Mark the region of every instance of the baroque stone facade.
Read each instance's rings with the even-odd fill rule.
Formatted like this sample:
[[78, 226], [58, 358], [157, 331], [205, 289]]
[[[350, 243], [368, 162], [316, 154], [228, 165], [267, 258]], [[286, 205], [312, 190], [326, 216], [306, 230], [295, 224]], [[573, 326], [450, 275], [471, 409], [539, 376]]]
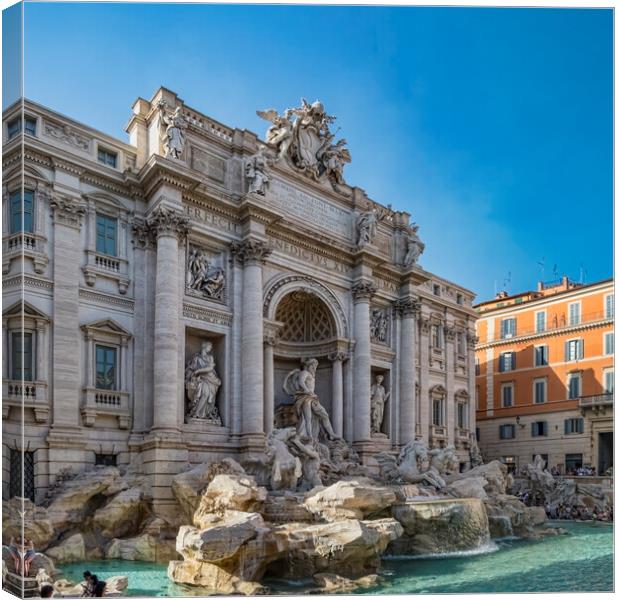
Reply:
[[3, 136], [4, 185], [3, 442], [3, 497], [13, 496], [17, 485], [14, 464], [23, 449], [32, 465], [26, 492], [39, 502], [64, 468], [79, 471], [98, 462], [132, 465], [148, 477], [156, 511], [165, 514], [175, 510], [170, 478], [191, 464], [222, 456], [250, 457], [262, 451], [276, 421], [289, 418], [292, 399], [283, 389], [284, 378], [304, 360], [316, 357], [316, 389], [337, 434], [350, 443], [367, 465], [378, 467], [374, 457], [418, 438], [437, 448], [454, 444], [459, 461], [467, 463], [475, 425], [472, 292], [424, 270], [419, 263], [424, 246], [408, 213], [382, 206], [345, 181], [343, 168], [351, 159], [344, 140], [334, 141], [330, 126], [334, 120], [317, 101], [283, 113], [260, 111], [272, 123], [265, 142], [250, 131], [228, 127], [186, 106], [176, 94], [161, 87], [151, 100], [137, 99], [128, 124], [129, 143], [121, 142], [26, 100], [24, 115], [37, 124], [35, 130], [9, 138], [8, 125], [20, 117], [20, 104], [5, 110]]

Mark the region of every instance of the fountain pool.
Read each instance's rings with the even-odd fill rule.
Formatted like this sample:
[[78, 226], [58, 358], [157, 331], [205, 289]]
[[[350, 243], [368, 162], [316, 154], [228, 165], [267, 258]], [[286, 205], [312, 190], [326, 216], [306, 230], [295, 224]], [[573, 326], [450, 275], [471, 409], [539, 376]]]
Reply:
[[[383, 578], [380, 586], [359, 592], [377, 594], [523, 592], [561, 592], [613, 591], [613, 526], [606, 524], [555, 522], [550, 527], [560, 526], [570, 531], [569, 535], [548, 537], [539, 541], [512, 540], [496, 541], [497, 548], [486, 553], [424, 558], [390, 558], [383, 561]], [[76, 581], [80, 579], [83, 571], [87, 569], [104, 578], [114, 575], [129, 575], [128, 596], [182, 596], [201, 595], [200, 589], [173, 584], [167, 578], [165, 565], [117, 560], [93, 561], [60, 566], [64, 577]], [[274, 593], [297, 594], [312, 586], [312, 582], [271, 580], [265, 582]]]

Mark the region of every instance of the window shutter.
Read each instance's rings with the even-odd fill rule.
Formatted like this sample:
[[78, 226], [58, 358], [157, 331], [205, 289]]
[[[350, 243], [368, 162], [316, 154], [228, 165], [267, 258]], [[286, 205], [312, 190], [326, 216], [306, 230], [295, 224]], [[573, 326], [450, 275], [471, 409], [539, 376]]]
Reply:
[[546, 436], [548, 435], [548, 429], [547, 425], [548, 425], [546, 421], [544, 421], [543, 424], [543, 435]]
[[500, 354], [499, 359], [499, 372], [503, 372], [504, 371], [503, 366], [503, 356], [504, 355]]
[[532, 422], [531, 425], [531, 435], [532, 437], [536, 437], [537, 435], [537, 424], [534, 422]]
[[578, 433], [583, 433], [584, 427], [584, 422], [582, 418], [579, 418], [577, 422], [577, 429]]
[[564, 422], [564, 434], [569, 434], [570, 432], [570, 421], [567, 419], [565, 419]]
[[543, 364], [546, 365], [548, 364], [548, 346], [543, 346], [542, 349], [543, 360]]
[[578, 345], [578, 355], [579, 359], [583, 359], [584, 357], [584, 340], [582, 339], [580, 339]]
[[567, 340], [565, 343], [565, 362], [568, 362], [569, 360], [569, 343]]
[[513, 370], [517, 368], [516, 363], [516, 352], [512, 352], [511, 355], [511, 367]]
[[506, 321], [504, 320], [503, 319], [500, 323], [500, 334], [502, 338], [505, 337], [506, 331]]

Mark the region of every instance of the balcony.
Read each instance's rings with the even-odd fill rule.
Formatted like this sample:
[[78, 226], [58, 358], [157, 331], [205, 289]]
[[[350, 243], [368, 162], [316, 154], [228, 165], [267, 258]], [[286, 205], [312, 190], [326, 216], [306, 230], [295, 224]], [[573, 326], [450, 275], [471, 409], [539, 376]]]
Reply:
[[604, 393], [599, 395], [581, 396], [579, 399], [579, 406], [582, 411], [588, 410], [592, 410], [595, 414], [602, 413], [604, 414], [607, 408], [609, 407], [613, 408], [614, 400], [614, 393]]
[[560, 315], [557, 319], [549, 318], [544, 329], [529, 328], [517, 327], [517, 331], [513, 334], [504, 334], [502, 337], [501, 333], [492, 338], [485, 341], [480, 341], [478, 345], [483, 345], [491, 343], [504, 341], [512, 343], [521, 339], [531, 336], [543, 336], [584, 327], [607, 322], [613, 323], [615, 317], [607, 315], [605, 311], [598, 311], [596, 312], [580, 315], [579, 321], [575, 323], [571, 323], [569, 318], [565, 315]]
[[25, 408], [33, 411], [36, 423], [46, 423], [49, 417], [50, 408], [47, 393], [47, 383], [42, 381], [3, 380], [3, 419], [8, 419], [12, 408]]
[[29, 258], [33, 261], [34, 271], [38, 274], [42, 274], [49, 261], [46, 252], [46, 238], [38, 234], [26, 232], [17, 232], [3, 238], [3, 275], [9, 272], [11, 260], [17, 259], [22, 256]]
[[127, 259], [119, 257], [104, 254], [91, 250], [87, 250], [87, 263], [83, 270], [85, 277], [86, 284], [91, 287], [95, 285], [97, 277], [103, 277], [117, 281], [118, 285], [119, 293], [126, 294], [129, 285], [128, 264]]
[[431, 425], [431, 437], [433, 438], [442, 439], [446, 439], [447, 437], [447, 428], [444, 426]]
[[106, 390], [88, 387], [83, 389], [84, 401], [81, 412], [84, 426], [89, 427], [93, 427], [97, 416], [117, 416], [120, 429], [128, 429], [130, 425], [129, 393], [115, 390]]

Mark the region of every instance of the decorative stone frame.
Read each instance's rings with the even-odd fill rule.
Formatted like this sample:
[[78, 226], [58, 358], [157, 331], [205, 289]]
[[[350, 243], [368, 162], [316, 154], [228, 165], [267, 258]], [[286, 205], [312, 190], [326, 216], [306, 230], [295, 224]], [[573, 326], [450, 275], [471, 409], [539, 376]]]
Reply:
[[[431, 439], [434, 443], [438, 441], [442, 442], [448, 439], [448, 433], [446, 423], [446, 416], [447, 409], [446, 402], [447, 392], [444, 386], [440, 384], [436, 384], [429, 389], [430, 417], [430, 425]], [[441, 409], [442, 425], [435, 425], [433, 419], [434, 414], [433, 405], [435, 401], [441, 401]]]
[[[3, 247], [2, 270], [4, 276], [9, 273], [12, 261], [23, 257], [32, 261], [34, 272], [38, 274], [43, 274], [49, 262], [47, 244], [48, 240], [47, 233], [46, 207], [51, 194], [51, 184], [40, 172], [28, 166], [22, 171], [18, 170], [6, 176], [6, 183], [3, 187]], [[10, 194], [23, 189], [34, 192], [33, 215], [33, 232], [10, 232]]]
[[[229, 294], [232, 275], [230, 267], [230, 253], [226, 245], [217, 245], [201, 238], [188, 236], [184, 248], [184, 269], [183, 274], [185, 283], [184, 286], [184, 293], [187, 297], [191, 297], [193, 302], [195, 298], [200, 302], [213, 303], [219, 307], [229, 305]], [[190, 247], [198, 248], [205, 251], [210, 254], [219, 254], [222, 258], [220, 265], [224, 272], [225, 280], [221, 298], [216, 298], [207, 296], [189, 287], [187, 283], [188, 260], [190, 253]]]
[[[94, 427], [97, 415], [117, 416], [120, 429], [129, 429], [131, 419], [129, 383], [127, 377], [129, 370], [129, 363], [128, 342], [132, 338], [132, 334], [117, 323], [109, 318], [80, 326], [85, 336], [86, 345], [85, 362], [86, 370], [85, 385], [83, 389], [83, 400], [81, 412], [84, 426], [89, 427]], [[114, 347], [117, 351], [117, 390], [104, 390], [96, 388], [95, 372], [96, 368], [96, 348], [98, 344]]]
[[[48, 346], [47, 337], [50, 321], [49, 317], [27, 302], [20, 300], [8, 308], [3, 313], [3, 333], [5, 350], [3, 365], [3, 419], [9, 419], [12, 407], [24, 408], [33, 411], [35, 422], [44, 423], [48, 421], [50, 409], [48, 394], [46, 350]], [[32, 333], [34, 342], [33, 365], [34, 376], [33, 381], [15, 380], [11, 379], [12, 367], [12, 333]]]
[[[94, 287], [98, 276], [117, 281], [119, 293], [125, 295], [130, 284], [129, 271], [128, 250], [130, 231], [129, 223], [130, 211], [119, 200], [105, 193], [97, 192], [90, 194], [85, 194], [83, 197], [87, 204], [86, 226], [87, 247], [85, 251], [87, 259], [83, 271], [86, 284], [90, 287]], [[98, 252], [96, 248], [96, 217], [98, 213], [117, 219], [117, 256], [112, 256]]]
[[[472, 410], [469, 393], [464, 389], [460, 389], [455, 392], [454, 396], [455, 410], [454, 408], [455, 420], [455, 440], [459, 447], [464, 447], [469, 445], [470, 437], [469, 420], [470, 410]], [[458, 423], [458, 405], [465, 405], [465, 427], [460, 427]]]

